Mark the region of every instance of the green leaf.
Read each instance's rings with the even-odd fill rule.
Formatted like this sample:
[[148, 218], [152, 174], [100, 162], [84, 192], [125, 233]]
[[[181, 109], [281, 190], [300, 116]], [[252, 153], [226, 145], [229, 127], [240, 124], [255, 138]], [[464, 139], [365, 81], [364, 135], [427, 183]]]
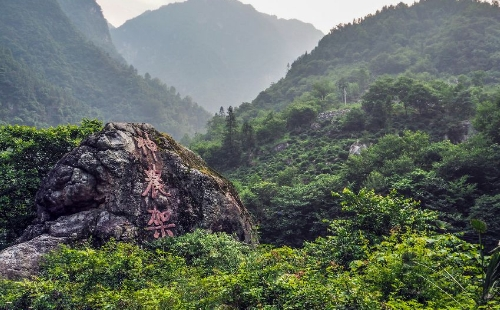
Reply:
[[471, 221], [471, 225], [476, 232], [484, 234], [487, 230], [487, 224], [483, 221], [476, 219], [472, 219]]

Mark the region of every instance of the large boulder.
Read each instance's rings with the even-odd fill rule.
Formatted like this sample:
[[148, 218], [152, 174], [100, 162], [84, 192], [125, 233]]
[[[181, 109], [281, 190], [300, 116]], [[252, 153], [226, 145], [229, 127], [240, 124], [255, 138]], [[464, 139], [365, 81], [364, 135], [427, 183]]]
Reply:
[[0, 261], [8, 262], [0, 267], [0, 277], [19, 278], [34, 274], [41, 255], [54, 248], [56, 244], [90, 239], [94, 242], [103, 242], [112, 239], [134, 242], [150, 241], [159, 238], [178, 236], [199, 228], [215, 232], [226, 232], [247, 243], [256, 243], [256, 237], [249, 214], [242, 204], [230, 182], [206, 165], [202, 159], [177, 143], [170, 137], [155, 130], [152, 126], [147, 124], [108, 123], [101, 133], [88, 137], [81, 145], [64, 156], [47, 176], [36, 196], [37, 218], [33, 225], [27, 228], [17, 245], [0, 252]]

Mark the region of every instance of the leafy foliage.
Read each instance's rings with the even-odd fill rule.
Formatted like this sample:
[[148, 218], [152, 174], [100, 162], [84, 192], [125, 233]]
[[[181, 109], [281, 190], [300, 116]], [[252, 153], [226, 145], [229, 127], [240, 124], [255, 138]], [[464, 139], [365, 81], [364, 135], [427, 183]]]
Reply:
[[102, 127], [102, 123], [96, 120], [84, 120], [80, 126], [72, 125], [61, 126], [44, 129], [16, 125], [0, 126], [0, 248], [4, 248], [16, 239], [34, 217], [36, 211], [34, 201], [36, 193], [43, 179], [62, 156], [78, 145], [82, 140], [92, 133], [99, 131]]
[[[331, 241], [342, 237], [338, 232], [308, 244], [302, 249], [262, 247], [253, 249], [240, 245], [230, 236], [199, 231], [174, 239], [166, 239], [156, 242], [146, 249], [133, 245], [112, 241], [97, 250], [84, 244], [74, 249], [64, 246], [46, 256], [39, 277], [21, 282], [0, 280], [0, 307], [5, 309], [14, 308], [59, 309], [81, 308], [188, 309], [332, 309], [365, 308], [374, 309], [387, 307], [398, 309], [451, 308], [473, 308], [482, 291], [476, 277], [482, 271], [477, 263], [478, 255], [476, 247], [448, 234], [434, 234], [410, 224], [405, 232], [395, 229], [372, 244], [364, 243], [362, 259], [351, 259], [348, 264], [340, 265]], [[397, 197], [379, 197], [367, 192], [357, 195], [347, 191], [346, 209], [357, 209], [357, 200], [385, 203], [397, 203]], [[493, 298], [484, 303], [485, 307], [493, 308], [498, 305], [498, 300]], [[408, 223], [426, 220], [416, 215], [414, 220], [403, 220]], [[344, 231], [353, 237], [361, 231]]]
[[[206, 135], [197, 135], [190, 141], [193, 148], [212, 165], [224, 171], [234, 182], [245, 204], [254, 216], [264, 243], [275, 244], [254, 249], [237, 243], [230, 236], [199, 231], [174, 239], [164, 239], [144, 247], [112, 243], [100, 249], [65, 247], [48, 256], [41, 277], [22, 282], [0, 280], [0, 308], [67, 308], [285, 309], [421, 309], [498, 308], [498, 248], [490, 252], [497, 244], [499, 230], [500, 160], [497, 127], [498, 104], [493, 85], [499, 77], [495, 68], [495, 27], [498, 23], [498, 5], [474, 1], [428, 0], [408, 6], [387, 7], [377, 14], [333, 30], [313, 53], [304, 55], [294, 63], [287, 77], [260, 94], [253, 103], [221, 110], [209, 122]], [[15, 162], [5, 161], [5, 188], [20, 188], [6, 182], [14, 176], [25, 181], [34, 170], [13, 170]], [[22, 202], [31, 194], [22, 192], [18, 196], [1, 196], [20, 204], [10, 213], [23, 224], [28, 215]], [[477, 108], [475, 133], [467, 126]], [[10, 160], [14, 149], [6, 147], [1, 154]], [[358, 155], [348, 153], [351, 146], [363, 146]], [[12, 140], [21, 146], [30, 144], [7, 136], [4, 140]], [[481, 232], [479, 245], [471, 220]]]
[[418, 209], [419, 203], [410, 199], [405, 199], [397, 196], [395, 191], [391, 192], [388, 196], [380, 196], [371, 191], [363, 189], [357, 194], [345, 188], [340, 196], [342, 199], [342, 211], [354, 214], [350, 218], [349, 222], [344, 223], [345, 229], [353, 231], [360, 230], [365, 232], [369, 240], [375, 240], [380, 237], [389, 235], [391, 231], [396, 230], [400, 232], [417, 231], [424, 231], [431, 227], [429, 222], [436, 219], [436, 213], [431, 211]]
[[[475, 306], [474, 298], [477, 293], [477, 284], [470, 280], [470, 276], [479, 273], [475, 261], [477, 253], [474, 248], [455, 237], [448, 235], [431, 236], [423, 234], [410, 234], [403, 236], [393, 235], [376, 246], [376, 250], [368, 257], [368, 264], [360, 261], [353, 263], [355, 270], [361, 270], [365, 285], [376, 287], [381, 294], [383, 300], [387, 300], [390, 307], [403, 309], [403, 305], [409, 308], [422, 308], [426, 307], [439, 308], [471, 308]], [[453, 248], [456, 250], [449, 252], [447, 248]]]
[[[344, 189], [342, 193], [333, 195], [341, 199], [342, 212], [341, 217], [330, 222], [329, 235], [325, 238], [319, 238], [313, 243], [306, 244], [305, 249], [314, 253], [321, 253], [329, 260], [346, 267], [355, 260], [365, 259], [369, 247], [379, 243], [388, 236], [396, 232], [402, 234], [414, 231], [425, 231], [432, 227], [433, 223], [437, 218], [437, 213], [427, 210], [420, 210], [418, 202], [400, 197], [393, 192], [386, 196], [377, 195], [372, 191], [363, 189], [357, 194], [348, 189]], [[326, 257], [324, 253], [328, 249], [336, 249], [330, 252]]]
[[[380, 139], [378, 143], [374, 145], [359, 156], [352, 156], [346, 162], [342, 172], [343, 180], [349, 180], [355, 189], [366, 187], [374, 189], [378, 192], [386, 193], [395, 188], [400, 193], [420, 201], [423, 207], [440, 212], [440, 219], [452, 225], [449, 229], [462, 231], [467, 230], [469, 219], [473, 217], [483, 218], [493, 225], [497, 222], [495, 208], [494, 198], [498, 193], [497, 178], [499, 160], [496, 149], [497, 145], [489, 142], [481, 136], [477, 136], [464, 143], [454, 145], [448, 142], [430, 142], [428, 134], [405, 132], [403, 136], [387, 135]], [[496, 228], [487, 234], [487, 243], [489, 247], [497, 243]], [[473, 240], [473, 232], [469, 231], [464, 237], [468, 240]], [[483, 201], [491, 201], [487, 208]], [[476, 200], [477, 207], [473, 207]]]
[[[348, 102], [356, 101], [374, 80], [385, 75], [395, 76], [400, 75], [425, 80], [438, 77], [446, 81], [469, 80], [472, 86], [479, 87], [498, 83], [498, 49], [500, 43], [498, 39], [499, 7], [493, 3], [467, 0], [436, 0], [415, 2], [411, 7], [403, 3], [387, 6], [373, 14], [346, 24], [340, 24], [320, 41], [317, 48], [310, 53], [305, 53], [293, 63], [286, 77], [259, 94], [251, 104], [241, 106], [242, 117], [255, 116], [256, 111], [265, 110], [281, 111], [306, 92], [316, 92], [328, 84], [340, 86], [335, 92], [335, 97], [342, 99], [345, 89]], [[411, 95], [424, 94], [428, 100], [433, 98], [426, 87], [420, 87], [407, 94]], [[414, 107], [425, 113], [431, 101], [415, 102]], [[386, 95], [382, 94], [382, 100], [386, 100]]]
[[500, 127], [500, 98], [496, 98], [495, 104], [489, 101], [482, 102], [478, 107], [475, 119], [474, 120], [474, 125], [476, 128], [487, 136], [490, 137], [493, 142], [500, 143], [500, 134], [498, 130]]
[[239, 242], [235, 238], [223, 233], [210, 233], [199, 229], [194, 232], [175, 238], [161, 238], [148, 246], [152, 249], [159, 249], [163, 251], [171, 253], [176, 256], [183, 257], [188, 265], [202, 268], [208, 275], [218, 270], [226, 272], [233, 272], [239, 268], [240, 263], [242, 263], [245, 257], [249, 252], [249, 247]]
[[438, 80], [425, 83], [406, 77], [400, 77], [396, 80], [389, 78], [383, 78], [376, 80], [362, 97], [362, 108], [366, 115], [366, 122], [365, 127], [373, 131], [384, 129], [388, 132], [393, 129], [400, 129], [425, 130], [431, 133], [437, 139], [445, 135], [453, 142], [459, 142], [464, 133], [461, 124], [474, 114], [474, 103], [479, 100], [472, 95], [472, 89], [466, 87], [462, 84], [451, 85]]
[[499, 292], [500, 276], [500, 254], [497, 250], [490, 258], [486, 271], [483, 283], [483, 292], [481, 296], [480, 303], [483, 304], [487, 304], [490, 300], [494, 300], [496, 296], [497, 296]]

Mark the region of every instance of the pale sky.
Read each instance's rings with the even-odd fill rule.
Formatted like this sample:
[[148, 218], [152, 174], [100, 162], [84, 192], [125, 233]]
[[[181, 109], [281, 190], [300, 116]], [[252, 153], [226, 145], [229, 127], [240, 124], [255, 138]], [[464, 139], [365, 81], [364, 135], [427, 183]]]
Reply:
[[[385, 5], [395, 5], [401, 2], [412, 4], [419, 1], [411, 0], [239, 0], [246, 4], [251, 4], [257, 11], [287, 19], [296, 19], [312, 24], [317, 28], [326, 34], [334, 27], [338, 24], [352, 22], [353, 19], [363, 17], [371, 13], [373, 14]], [[182, 2], [185, 0], [97, 0], [103, 11], [104, 15], [109, 22], [117, 28], [127, 20], [139, 15], [147, 10], [154, 10], [163, 5], [176, 2]]]

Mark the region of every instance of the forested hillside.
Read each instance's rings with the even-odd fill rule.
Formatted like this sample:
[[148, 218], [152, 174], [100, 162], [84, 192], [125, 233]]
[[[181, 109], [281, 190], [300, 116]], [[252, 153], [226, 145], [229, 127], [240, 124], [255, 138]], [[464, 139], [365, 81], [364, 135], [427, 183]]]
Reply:
[[252, 7], [235, 0], [189, 0], [185, 2], [169, 4], [154, 11], [149, 11], [127, 22], [111, 32], [113, 40], [121, 54], [143, 74], [147, 72], [167, 83], [176, 85], [181, 92], [191, 94], [202, 106], [215, 113], [221, 106], [236, 105], [254, 98], [260, 91], [286, 74], [287, 65], [293, 61], [300, 55], [316, 46], [323, 34], [311, 25], [295, 20], [284, 20], [258, 12]]
[[15, 124], [24, 124], [32, 126], [45, 126], [52, 124], [74, 123], [78, 121], [79, 116], [86, 115], [89, 117], [96, 117], [98, 113], [92, 113], [83, 103], [72, 96], [71, 92], [55, 85], [44, 79], [42, 73], [36, 73], [25, 64], [14, 59], [11, 50], [0, 47], [0, 120], [2, 124], [12, 123]]
[[304, 240], [311, 240], [326, 233], [328, 226], [322, 220], [335, 218], [341, 215], [339, 202], [331, 197], [331, 191], [373, 189], [378, 193], [387, 194], [393, 190], [419, 201], [424, 208], [439, 211], [440, 219], [447, 231], [467, 233], [461, 237], [470, 240], [474, 236], [468, 223], [473, 217], [485, 220], [491, 228], [487, 239], [490, 246], [496, 245], [498, 237], [498, 207], [500, 161], [497, 135], [493, 129], [498, 123], [499, 96], [498, 81], [500, 73], [496, 55], [500, 47], [500, 10], [497, 5], [472, 1], [429, 0], [406, 6], [386, 7], [375, 15], [366, 17], [348, 25], [340, 25], [324, 38], [313, 52], [304, 55], [293, 63], [286, 77], [263, 92], [251, 103], [220, 111], [209, 123], [207, 134], [195, 136], [190, 146], [211, 164], [221, 170], [235, 182], [245, 203], [252, 211], [259, 224], [263, 242], [300, 246]]
[[122, 62], [125, 62], [124, 58], [118, 53], [111, 39], [111, 36], [109, 32], [108, 24], [102, 13], [100, 6], [93, 0], [74, 1], [68, 0], [57, 0], [62, 10], [68, 17], [80, 32], [84, 34], [86, 38], [109, 54], [112, 57]]
[[253, 105], [246, 105], [240, 109], [240, 113], [254, 115], [261, 110], [281, 110], [305, 92], [324, 84], [330, 84], [325, 95], [331, 94], [329, 100], [342, 100], [344, 88], [349, 102], [357, 101], [372, 82], [380, 76], [385, 74], [394, 75], [403, 74], [409, 77], [425, 81], [438, 78], [454, 85], [467, 77], [475, 83], [488, 84], [497, 83], [500, 78], [500, 52], [500, 17], [498, 5], [485, 2], [462, 0], [423, 0], [411, 6], [401, 3], [396, 6], [385, 7], [376, 14], [357, 19], [351, 23], [339, 25], [323, 38], [316, 49], [301, 56], [292, 66], [286, 77], [264, 91], [254, 100]]
[[[3, 122], [39, 126], [55, 125], [65, 122], [75, 123], [85, 117], [97, 117], [104, 120], [148, 122], [177, 137], [202, 130], [208, 114], [188, 97], [182, 98], [173, 86], [168, 87], [157, 79], [138, 76], [137, 70], [114, 59], [91, 42], [96, 37], [87, 39], [84, 34], [78, 31], [86, 22], [82, 21], [78, 27], [74, 26], [55, 0], [47, 1], [2, 1], [0, 15], [0, 44], [2, 51], [2, 62], [0, 66], [2, 88], [0, 94], [0, 102], [2, 106]], [[92, 23], [103, 15], [95, 13]], [[94, 5], [92, 10], [97, 10], [98, 6]]]

